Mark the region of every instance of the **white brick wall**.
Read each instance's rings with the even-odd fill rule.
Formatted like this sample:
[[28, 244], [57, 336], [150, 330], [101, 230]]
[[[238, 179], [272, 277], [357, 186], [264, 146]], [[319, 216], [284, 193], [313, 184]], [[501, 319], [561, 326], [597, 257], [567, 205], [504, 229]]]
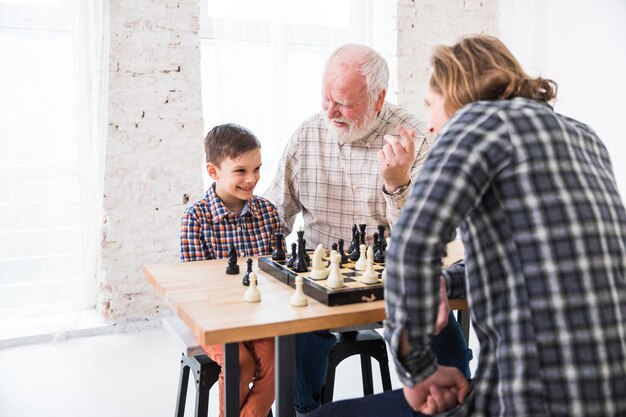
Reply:
[[498, 20], [498, 6], [499, 0], [398, 0], [398, 38], [397, 42], [398, 60], [398, 104], [414, 112], [423, 119], [427, 121], [427, 112], [423, 103], [427, 90], [429, 78], [429, 58], [433, 47], [439, 44], [450, 44], [454, 42], [462, 35], [468, 34], [483, 33], [497, 36]]
[[102, 245], [98, 283], [98, 308], [103, 316], [113, 321], [146, 319], [153, 316], [163, 308], [163, 303], [145, 279], [142, 268], [145, 264], [178, 261], [179, 218], [188, 201], [198, 199], [202, 192], [203, 133], [200, 80], [199, 23], [199, 0], [138, 0], [132, 1], [110, 0], [110, 20], [109, 121], [104, 180], [104, 211]]

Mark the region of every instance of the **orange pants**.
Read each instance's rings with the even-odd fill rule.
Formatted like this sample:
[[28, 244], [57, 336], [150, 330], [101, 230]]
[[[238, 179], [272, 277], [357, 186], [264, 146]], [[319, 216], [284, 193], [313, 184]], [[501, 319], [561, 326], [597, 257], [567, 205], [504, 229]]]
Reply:
[[[239, 368], [240, 417], [266, 417], [274, 401], [275, 396], [274, 385], [274, 338], [262, 339], [239, 343]], [[224, 373], [223, 369], [224, 359], [224, 344], [203, 346], [209, 357], [219, 364], [222, 368], [218, 382], [219, 388], [220, 408], [219, 417], [224, 417]]]

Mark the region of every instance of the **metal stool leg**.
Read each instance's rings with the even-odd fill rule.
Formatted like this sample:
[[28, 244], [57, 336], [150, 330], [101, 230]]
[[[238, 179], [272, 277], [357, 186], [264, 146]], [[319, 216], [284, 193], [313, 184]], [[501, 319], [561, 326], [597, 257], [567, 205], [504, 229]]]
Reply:
[[184, 353], [181, 360], [179, 384], [177, 400], [175, 412], [175, 417], [184, 417], [185, 405], [188, 385], [189, 371], [189, 367], [186, 363]]
[[367, 395], [373, 394], [374, 390], [373, 389], [373, 382], [371, 362], [370, 356], [367, 354], [360, 354], [361, 365], [361, 369], [363, 385], [363, 390], [364, 396]]

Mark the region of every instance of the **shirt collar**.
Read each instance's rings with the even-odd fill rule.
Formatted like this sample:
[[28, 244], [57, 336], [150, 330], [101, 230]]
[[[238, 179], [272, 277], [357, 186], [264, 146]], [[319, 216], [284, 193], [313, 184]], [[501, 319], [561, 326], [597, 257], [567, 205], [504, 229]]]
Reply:
[[253, 196], [250, 200], [246, 201], [241, 214], [234, 213], [228, 209], [219, 196], [215, 193], [215, 183], [212, 183], [206, 193], [206, 199], [209, 203], [209, 209], [213, 223], [218, 223], [222, 221], [227, 217], [241, 217], [249, 215], [256, 218], [260, 218], [260, 210], [258, 206], [257, 197]]

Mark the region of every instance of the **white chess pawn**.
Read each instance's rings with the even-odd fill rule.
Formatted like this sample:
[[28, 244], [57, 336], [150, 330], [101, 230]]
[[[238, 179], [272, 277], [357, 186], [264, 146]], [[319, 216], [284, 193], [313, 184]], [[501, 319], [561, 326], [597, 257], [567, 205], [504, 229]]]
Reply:
[[371, 284], [378, 283], [378, 275], [374, 269], [373, 264], [373, 249], [370, 245], [367, 250], [367, 255], [366, 268], [361, 277], [360, 282], [367, 284]]
[[322, 244], [318, 244], [318, 245], [314, 252], [312, 259], [312, 263], [311, 278], [315, 280], [321, 280], [326, 279], [329, 273], [324, 264], [322, 257], [322, 255], [325, 251]]
[[363, 271], [366, 269], [367, 265], [367, 259], [366, 254], [367, 248], [365, 244], [361, 244], [360, 247], [360, 255], [355, 265], [355, 270], [359, 271]]
[[326, 283], [328, 288], [335, 289], [340, 288], [344, 286], [344, 278], [340, 270], [341, 254], [335, 254], [331, 256], [330, 274]]
[[261, 295], [257, 287], [257, 277], [255, 272], [252, 272], [249, 274], [250, 284], [244, 295], [244, 300], [247, 302], [261, 302]]
[[303, 290], [303, 276], [298, 275], [295, 282], [296, 286], [294, 294], [290, 297], [290, 302], [292, 306], [306, 306], [308, 303], [308, 299]]

